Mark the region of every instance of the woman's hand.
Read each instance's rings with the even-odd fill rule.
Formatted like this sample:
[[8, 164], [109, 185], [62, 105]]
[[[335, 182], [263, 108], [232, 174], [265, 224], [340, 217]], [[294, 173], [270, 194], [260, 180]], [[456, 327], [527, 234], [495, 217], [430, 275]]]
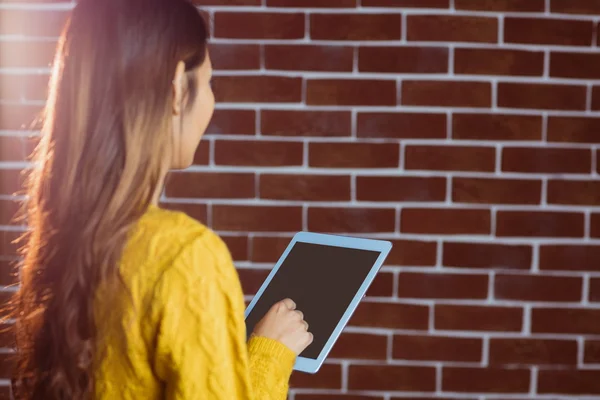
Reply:
[[297, 355], [303, 351], [312, 343], [313, 339], [312, 333], [308, 332], [308, 323], [304, 321], [302, 312], [296, 309], [296, 304], [290, 299], [285, 299], [275, 304], [255, 327], [254, 332], [255, 335], [264, 337], [279, 341], [290, 349]]

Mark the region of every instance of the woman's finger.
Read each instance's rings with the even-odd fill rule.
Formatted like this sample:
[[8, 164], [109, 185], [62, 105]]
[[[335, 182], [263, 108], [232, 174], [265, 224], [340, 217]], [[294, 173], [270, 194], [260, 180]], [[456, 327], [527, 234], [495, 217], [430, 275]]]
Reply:
[[290, 299], [288, 297], [281, 302], [290, 310], [295, 310], [296, 308], [296, 303]]

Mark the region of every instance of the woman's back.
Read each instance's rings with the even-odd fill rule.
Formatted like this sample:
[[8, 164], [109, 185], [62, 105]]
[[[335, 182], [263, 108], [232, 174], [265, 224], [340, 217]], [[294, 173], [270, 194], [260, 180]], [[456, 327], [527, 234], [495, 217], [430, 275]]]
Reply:
[[[159, 305], [154, 305], [154, 297], [161, 278], [168, 268], [178, 268], [172, 263], [183, 247], [196, 238], [212, 236], [207, 234], [207, 230], [184, 215], [153, 208], [144, 215], [136, 225], [124, 250], [120, 267], [121, 283], [109, 288], [105, 285], [99, 287], [95, 299], [94, 308], [99, 341], [98, 348], [99, 364], [96, 369], [96, 391], [98, 399], [125, 398], [163, 399], [162, 393], [163, 389], [158, 382], [150, 362], [155, 356], [155, 344], [158, 333], [157, 313]], [[214, 266], [209, 261], [195, 267], [208, 269]]]
[[[246, 352], [243, 321], [244, 302], [237, 274], [225, 245], [215, 233], [184, 214], [152, 207], [136, 225], [125, 248], [120, 269], [122, 280], [121, 290], [101, 286], [96, 294], [95, 303], [96, 324], [102, 343], [98, 343], [99, 364], [96, 369], [96, 399], [137, 399], [192, 398], [245, 399], [251, 391], [248, 380], [231, 379], [246, 367], [242, 354]], [[294, 358], [290, 353], [287, 363]], [[238, 356], [228, 357], [228, 352]]]

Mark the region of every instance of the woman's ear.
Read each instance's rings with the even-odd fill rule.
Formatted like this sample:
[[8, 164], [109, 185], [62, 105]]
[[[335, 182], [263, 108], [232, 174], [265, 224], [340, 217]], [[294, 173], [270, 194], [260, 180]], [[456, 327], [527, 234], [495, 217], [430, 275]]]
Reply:
[[185, 65], [184, 61], [179, 61], [176, 68], [175, 74], [172, 81], [173, 95], [173, 106], [172, 110], [175, 117], [181, 114], [183, 108], [184, 86], [183, 88], [184, 83]]

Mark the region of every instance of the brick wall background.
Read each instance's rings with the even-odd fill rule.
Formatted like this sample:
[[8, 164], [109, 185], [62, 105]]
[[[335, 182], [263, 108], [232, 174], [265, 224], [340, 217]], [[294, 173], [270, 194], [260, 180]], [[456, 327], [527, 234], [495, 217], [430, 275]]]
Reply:
[[[295, 374], [291, 400], [492, 399], [544, 399], [600, 397], [600, 173], [600, 55], [598, 51], [599, 0], [197, 0], [211, 19], [212, 47], [218, 110], [191, 169], [172, 175], [164, 193], [164, 205], [186, 211], [222, 234], [235, 257], [246, 294], [251, 298], [294, 232], [304, 230], [353, 234], [394, 240], [394, 251], [321, 372], [314, 376]], [[23, 129], [43, 104], [49, 64], [60, 26], [73, 3], [57, 1], [0, 0], [0, 284], [12, 284], [7, 265], [15, 251], [10, 241], [21, 228], [8, 221], [15, 208], [14, 195], [32, 131]], [[0, 376], [6, 377], [9, 369], [0, 362]]]

